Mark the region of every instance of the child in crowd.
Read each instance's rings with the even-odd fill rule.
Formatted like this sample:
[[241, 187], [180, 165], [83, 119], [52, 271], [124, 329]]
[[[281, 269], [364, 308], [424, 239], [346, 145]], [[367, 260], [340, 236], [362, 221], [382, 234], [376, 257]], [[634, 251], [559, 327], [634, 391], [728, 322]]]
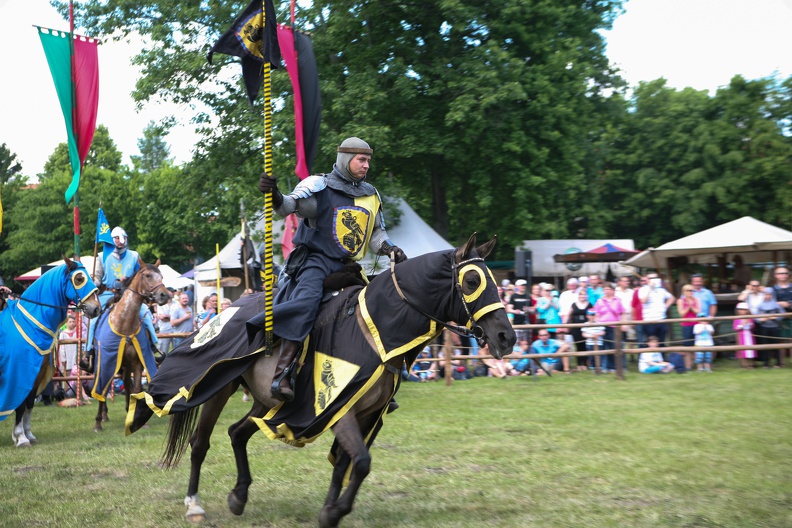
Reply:
[[[674, 370], [674, 366], [669, 362], [664, 361], [663, 355], [659, 352], [645, 352], [640, 354], [639, 359], [639, 372], [648, 374], [657, 373], [667, 373]], [[657, 337], [652, 335], [647, 338], [647, 344], [649, 348], [659, 348], [659, 341]]]
[[[708, 319], [704, 318], [705, 314], [700, 314], [699, 319], [693, 328], [694, 340], [695, 346], [700, 347], [705, 347], [714, 346], [714, 339], [713, 341], [714, 330]], [[697, 367], [697, 371], [704, 372], [711, 372], [712, 351], [697, 351], [695, 354], [695, 363]]]
[[[752, 330], [753, 330], [754, 324], [752, 319], [741, 318], [733, 320], [733, 327], [737, 332], [737, 342], [741, 345], [754, 345], [756, 344]], [[748, 349], [737, 351], [736, 356], [739, 360], [742, 368], [750, 369], [754, 367], [754, 361], [757, 355], [756, 350]], [[735, 306], [736, 315], [745, 316], [749, 314], [749, 305], [745, 302], [740, 302]]]
[[418, 355], [412, 367], [412, 373], [422, 381], [436, 380], [437, 376], [437, 372], [435, 362], [431, 361], [432, 356], [430, 347], [426, 346]]
[[[586, 351], [593, 351], [600, 350], [603, 345], [603, 337], [605, 334], [605, 326], [594, 326], [592, 327], [586, 327], [582, 328], [581, 333], [582, 337], [586, 339]], [[601, 356], [592, 356], [589, 360], [589, 369], [593, 369], [601, 363]], [[596, 323], [596, 313], [593, 309], [587, 311], [586, 315], [589, 323]]]

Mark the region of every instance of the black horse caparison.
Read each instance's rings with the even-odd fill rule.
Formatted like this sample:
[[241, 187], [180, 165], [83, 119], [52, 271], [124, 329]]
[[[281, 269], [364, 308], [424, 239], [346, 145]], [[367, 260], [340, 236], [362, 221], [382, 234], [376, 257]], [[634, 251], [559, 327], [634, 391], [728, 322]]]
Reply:
[[[364, 388], [351, 390], [351, 398], [327, 412], [333, 417], [316, 428], [292, 429], [279, 423], [280, 413], [300, 403], [283, 404], [271, 397], [270, 388], [277, 357], [258, 353], [247, 360], [240, 375], [226, 383], [218, 374], [201, 374], [194, 385], [181, 385], [167, 394], [142, 394], [133, 396], [140, 403], [131, 407], [126, 423], [130, 433], [141, 427], [153, 413], [172, 415], [168, 440], [161, 464], [166, 467], [174, 467], [186, 449], [188, 438], [191, 449], [191, 470], [186, 500], [187, 519], [196, 522], [206, 518], [198, 497], [201, 466], [208, 451], [211, 433], [225, 404], [243, 382], [249, 389], [255, 402], [248, 414], [228, 429], [237, 467], [237, 482], [228, 497], [229, 508], [235, 515], [243, 514], [252, 480], [248, 461], [247, 444], [252, 435], [261, 428], [268, 436], [298, 446], [310, 441], [329, 428], [336, 437], [331, 452], [334, 465], [329, 490], [319, 517], [319, 527], [335, 527], [352, 509], [356, 494], [370, 470], [371, 458], [369, 450], [390, 401], [398, 388], [403, 363], [411, 364], [419, 351], [453, 321], [467, 323], [466, 327], [451, 325], [452, 329], [476, 337], [482, 343], [488, 343], [491, 354], [498, 358], [511, 352], [516, 337], [498, 296], [496, 281], [483, 260], [495, 246], [495, 238], [477, 248], [475, 233], [463, 247], [412, 258], [378, 275], [364, 288], [358, 287], [343, 291], [321, 311], [303, 353], [323, 357], [316, 360], [314, 372], [298, 379], [298, 394], [306, 389], [312, 379], [321, 380], [325, 393], [316, 402], [341, 396], [343, 385], [327, 365], [338, 354], [350, 349], [376, 360], [361, 382]], [[147, 391], [157, 390], [158, 376], [182, 367], [175, 363], [181, 355], [186, 361], [199, 362], [200, 358], [188, 353], [198, 352], [188, 339], [184, 354], [171, 352]], [[221, 385], [205, 390], [202, 385], [209, 378], [221, 378]], [[218, 325], [217, 338], [222, 338], [226, 327]], [[314, 402], [308, 402], [309, 414], [313, 415]], [[309, 343], [322, 343], [322, 349], [315, 348]], [[218, 365], [230, 365], [235, 361], [222, 361]], [[196, 421], [199, 403], [204, 405]], [[347, 474], [350, 479], [342, 495]], [[334, 320], [343, 320], [344, 328]]]

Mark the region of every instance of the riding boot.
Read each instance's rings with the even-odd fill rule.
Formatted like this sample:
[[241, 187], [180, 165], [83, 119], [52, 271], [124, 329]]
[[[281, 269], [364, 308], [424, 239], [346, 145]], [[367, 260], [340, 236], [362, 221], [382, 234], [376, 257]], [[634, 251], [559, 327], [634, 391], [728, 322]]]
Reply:
[[157, 345], [156, 345], [152, 343], [151, 346], [154, 359], [157, 366], [160, 366], [164, 360], [166, 356], [158, 349]]
[[301, 342], [283, 339], [281, 345], [279, 356], [271, 387], [271, 393], [274, 398], [281, 401], [292, 401], [294, 398], [294, 391], [293, 384], [296, 379], [297, 369], [296, 357], [303, 346]]
[[399, 404], [396, 402], [395, 398], [391, 398], [391, 399], [388, 405], [387, 414], [389, 414], [393, 412], [399, 408]]
[[95, 368], [94, 370], [95, 356], [95, 352], [92, 348], [91, 350], [85, 350], [83, 355], [80, 359], [79, 363], [79, 367], [83, 370], [93, 375]]

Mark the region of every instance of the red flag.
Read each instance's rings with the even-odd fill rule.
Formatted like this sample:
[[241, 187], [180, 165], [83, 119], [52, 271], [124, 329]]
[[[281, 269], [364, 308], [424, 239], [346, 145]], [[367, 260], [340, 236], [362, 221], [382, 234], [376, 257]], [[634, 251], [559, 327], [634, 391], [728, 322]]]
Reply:
[[82, 166], [90, 147], [94, 135], [98, 104], [98, 40], [76, 35], [72, 38], [69, 33], [38, 27], [39, 35], [55, 85], [61, 108], [66, 124], [69, 154], [73, 175], [73, 179], [65, 194], [66, 203], [70, 201], [78, 189]]
[[299, 221], [295, 214], [289, 214], [285, 220], [283, 236], [281, 240], [282, 252], [284, 260], [289, 256], [290, 252], [294, 249], [293, 238], [299, 224]]
[[302, 33], [293, 31], [291, 27], [283, 25], [278, 25], [278, 41], [294, 93], [296, 162], [295, 173], [302, 180], [310, 175], [318, 144], [318, 138], [321, 119], [321, 103], [317, 68], [310, 40], [307, 36]]

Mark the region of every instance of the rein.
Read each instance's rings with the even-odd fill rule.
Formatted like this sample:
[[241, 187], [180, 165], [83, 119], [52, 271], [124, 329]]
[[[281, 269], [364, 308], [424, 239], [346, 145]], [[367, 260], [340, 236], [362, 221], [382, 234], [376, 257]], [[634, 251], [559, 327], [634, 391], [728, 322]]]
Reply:
[[398, 283], [395, 273], [395, 255], [391, 253], [390, 263], [391, 275], [393, 283], [398, 294], [407, 304], [425, 317], [437, 323], [452, 332], [463, 337], [473, 337], [480, 346], [484, 346], [483, 330], [477, 326], [464, 298], [461, 287], [454, 279], [458, 266], [473, 262], [479, 261], [483, 262], [484, 258], [473, 258], [458, 264], [452, 261], [452, 291], [458, 292], [470, 322], [474, 328], [473, 332], [464, 326], [454, 325], [441, 320], [434, 316], [428, 313], [405, 296]]
[[[73, 306], [80, 310], [84, 310], [84, 304], [83, 300], [75, 304], [71, 303], [65, 306], [59, 305], [54, 305], [28, 299], [21, 295], [17, 300], [22, 301], [37, 305], [51, 308], [68, 310]], [[89, 296], [97, 290], [95, 289], [84, 298], [91, 297]]]

